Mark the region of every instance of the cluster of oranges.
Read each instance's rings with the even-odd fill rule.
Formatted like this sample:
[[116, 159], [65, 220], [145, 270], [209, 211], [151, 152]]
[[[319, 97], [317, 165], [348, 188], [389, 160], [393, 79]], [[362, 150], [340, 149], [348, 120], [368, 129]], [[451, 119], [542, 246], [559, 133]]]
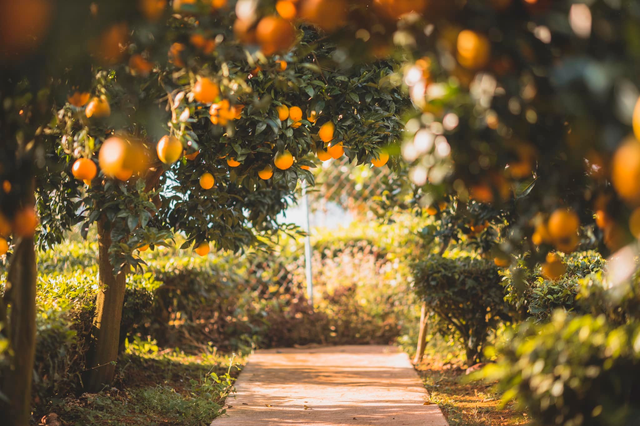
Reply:
[[[139, 141], [118, 136], [113, 136], [106, 139], [101, 146], [98, 157], [99, 166], [105, 176], [127, 182], [132, 176], [141, 174], [148, 170], [151, 159], [147, 147]], [[174, 137], [165, 136], [158, 142], [157, 149], [158, 157], [164, 162], [171, 163], [176, 161], [182, 154], [182, 143]], [[72, 174], [76, 179], [84, 181], [89, 187], [92, 180], [97, 176], [98, 168], [93, 160], [88, 158], [79, 158], [72, 165]]]
[[218, 84], [209, 78], [205, 77], [200, 77], [194, 85], [192, 89], [193, 98], [198, 102], [211, 105], [209, 111], [210, 119], [214, 125], [226, 125], [229, 121], [239, 119], [245, 106], [243, 105], [231, 105], [229, 101], [225, 99], [215, 102], [220, 97], [220, 90]]
[[110, 116], [111, 112], [111, 108], [108, 100], [104, 95], [91, 98], [90, 93], [76, 91], [67, 98], [68, 102], [72, 105], [77, 108], [85, 107], [85, 115], [89, 118], [102, 118]]
[[34, 206], [30, 206], [20, 209], [15, 213], [13, 221], [10, 221], [0, 212], [0, 257], [6, 254], [9, 248], [7, 240], [12, 233], [16, 237], [29, 238], [34, 235], [38, 222], [38, 218]]
[[579, 241], [578, 231], [580, 227], [580, 220], [577, 214], [572, 210], [565, 208], [559, 208], [552, 213], [546, 222], [538, 218], [538, 223], [532, 236], [532, 241], [535, 245], [548, 244], [552, 244], [560, 251], [566, 253], [570, 253], [574, 251], [578, 245]]

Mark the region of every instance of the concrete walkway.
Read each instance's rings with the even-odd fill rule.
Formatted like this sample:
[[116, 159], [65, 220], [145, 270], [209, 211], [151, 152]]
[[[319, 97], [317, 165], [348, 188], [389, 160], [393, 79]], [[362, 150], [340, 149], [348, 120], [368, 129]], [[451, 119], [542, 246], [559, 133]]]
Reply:
[[437, 405], [428, 403], [428, 394], [409, 361], [408, 356], [394, 347], [382, 346], [338, 346], [310, 349], [284, 349], [259, 351], [250, 357], [236, 384], [237, 396], [227, 398], [228, 414], [213, 421], [212, 426], [279, 425], [321, 425], [325, 426], [360, 425], [375, 425], [448, 426], [446, 421]]

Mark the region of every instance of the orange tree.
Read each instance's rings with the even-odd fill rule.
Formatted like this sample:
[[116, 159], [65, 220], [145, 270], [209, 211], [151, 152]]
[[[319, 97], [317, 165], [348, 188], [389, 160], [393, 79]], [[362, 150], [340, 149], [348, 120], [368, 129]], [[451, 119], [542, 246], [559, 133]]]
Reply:
[[[30, 0], [25, 6], [38, 12], [25, 19], [22, 9], [7, 5], [3, 23], [29, 21], [23, 39], [11, 40], [1, 47], [6, 58], [2, 76], [3, 117], [2, 192], [3, 242], [13, 230], [14, 251], [10, 268], [30, 268], [12, 278], [4, 296], [17, 318], [2, 322], [13, 327], [34, 322], [35, 263], [32, 238], [37, 222], [33, 207], [36, 202], [40, 215], [39, 244], [46, 247], [61, 240], [67, 228], [80, 223], [84, 233], [94, 221], [98, 226], [100, 279], [93, 343], [85, 383], [88, 389], [98, 389], [113, 377], [126, 275], [130, 269], [144, 266], [135, 253], [165, 242], [174, 230], [184, 232], [198, 254], [207, 254], [210, 248], [238, 250], [257, 241], [257, 234], [278, 230], [277, 216], [291, 201], [298, 179], [314, 180], [308, 169], [316, 164], [315, 153], [339, 149], [360, 163], [378, 159], [380, 147], [392, 144], [400, 134], [399, 120], [391, 113], [405, 102], [389, 80], [393, 63], [379, 62], [342, 69], [337, 50], [311, 27], [294, 27], [265, 6], [266, 17], [246, 24], [218, 2], [101, 2], [53, 5], [43, 0]], [[13, 381], [6, 377], [4, 389], [12, 401], [6, 408], [15, 424], [23, 424], [28, 412], [30, 372], [33, 349], [33, 326], [28, 333], [9, 332], [11, 369], [21, 364], [22, 375]], [[25, 237], [25, 258], [20, 258], [20, 237]], [[25, 337], [25, 346], [18, 346], [17, 334]], [[16, 288], [28, 289], [18, 301]], [[73, 28], [65, 24], [68, 19], [82, 24]], [[17, 384], [25, 387], [19, 392], [11, 388]], [[242, 1], [235, 10], [244, 14]]]
[[541, 262], [550, 250], [571, 252], [580, 245], [597, 245], [602, 252], [614, 252], [638, 236], [640, 152], [636, 133], [640, 133], [636, 70], [639, 54], [633, 31], [639, 18], [634, 2], [588, 2], [531, 0], [474, 0], [463, 2], [440, 2], [421, 0], [365, 0], [350, 2], [340, 0], [276, 1], [276, 8], [290, 2], [298, 18], [327, 30], [330, 40], [337, 40], [347, 60], [367, 60], [373, 55], [395, 54], [405, 62], [402, 78], [413, 102], [421, 111], [407, 117], [406, 138], [401, 154], [410, 163], [409, 178], [427, 191], [424, 208], [437, 201], [444, 193], [466, 202], [473, 200], [510, 212], [510, 232], [505, 233], [503, 249], [512, 253], [531, 252], [533, 262]]

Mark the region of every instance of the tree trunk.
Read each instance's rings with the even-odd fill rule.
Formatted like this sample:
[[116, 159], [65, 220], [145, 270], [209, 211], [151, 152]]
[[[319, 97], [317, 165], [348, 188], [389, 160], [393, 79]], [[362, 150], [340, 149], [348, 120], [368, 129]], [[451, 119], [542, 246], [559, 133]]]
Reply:
[[[421, 309], [421, 315], [419, 333], [418, 338], [418, 342], [416, 352], [413, 363], [417, 365], [422, 361], [426, 347], [427, 342], [426, 342], [428, 327], [427, 320], [428, 322], [428, 308], [426, 302], [423, 302]], [[451, 239], [450, 237], [445, 238], [440, 249], [439, 254], [442, 257], [450, 243]]]
[[120, 329], [126, 282], [126, 269], [124, 269], [116, 276], [114, 272], [114, 268], [109, 259], [109, 249], [111, 245], [110, 229], [106, 229], [106, 220], [102, 219], [98, 223], [99, 260], [99, 283], [100, 289], [97, 296], [95, 317], [93, 322], [92, 343], [88, 358], [88, 368], [84, 376], [84, 388], [90, 392], [98, 392], [105, 386], [111, 383], [115, 374], [115, 369], [118, 353]]
[[472, 366], [480, 362], [481, 362], [481, 354], [478, 347], [478, 339], [471, 334], [467, 340], [466, 338], [466, 343], [465, 347], [466, 357], [468, 366]]
[[16, 246], [7, 275], [7, 286], [5, 294], [5, 303], [11, 305], [8, 332], [8, 336], [10, 348], [10, 367], [3, 384], [3, 392], [9, 399], [8, 404], [0, 404], [0, 418], [5, 419], [8, 426], [28, 426], [31, 418], [31, 392], [34, 360], [35, 356], [36, 284], [37, 279], [35, 250], [33, 237], [19, 239]]
[[427, 306], [425, 302], [423, 302], [421, 309], [420, 327], [419, 331], [417, 348], [413, 363], [417, 365], [422, 361], [426, 347], [427, 341], [426, 342], [427, 336], [428, 326], [427, 322], [428, 314]]

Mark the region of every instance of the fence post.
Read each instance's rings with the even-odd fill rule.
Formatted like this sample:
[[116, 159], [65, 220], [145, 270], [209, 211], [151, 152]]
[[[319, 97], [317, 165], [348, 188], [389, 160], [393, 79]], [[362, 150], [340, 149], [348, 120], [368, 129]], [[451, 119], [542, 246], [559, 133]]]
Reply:
[[312, 250], [310, 236], [310, 214], [308, 194], [307, 189], [308, 185], [305, 179], [303, 181], [302, 191], [303, 197], [305, 229], [306, 234], [305, 243], [305, 267], [307, 287], [307, 295], [309, 304], [313, 309], [313, 287], [312, 264]]

